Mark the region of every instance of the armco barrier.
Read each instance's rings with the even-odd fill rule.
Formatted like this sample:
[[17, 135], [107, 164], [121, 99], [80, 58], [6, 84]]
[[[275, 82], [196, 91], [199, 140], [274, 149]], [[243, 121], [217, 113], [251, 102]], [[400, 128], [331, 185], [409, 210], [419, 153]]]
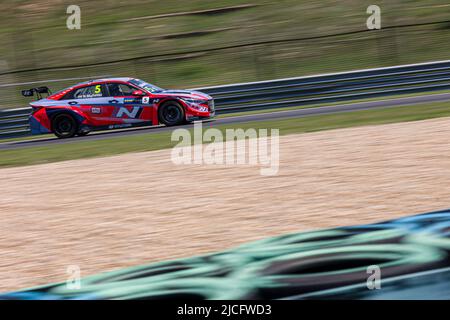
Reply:
[[[205, 92], [213, 96], [216, 102], [216, 109], [218, 114], [255, 110], [297, 106], [320, 103], [327, 103], [377, 97], [400, 94], [425, 92], [439, 90], [450, 89], [450, 60], [426, 63], [337, 73], [248, 83], [244, 83], [194, 89]], [[12, 110], [0, 111], [0, 137], [12, 137], [30, 134], [27, 119], [31, 108], [21, 108]]]
[[[246, 244], [230, 250], [214, 254], [151, 264], [81, 278], [79, 290], [67, 286], [66, 282], [33, 288], [19, 292], [0, 295], [0, 299], [155, 299], [178, 298], [215, 299], [341, 299], [450, 299], [450, 228], [450, 210], [407, 217], [381, 223], [283, 235]], [[381, 278], [369, 280], [376, 267]], [[378, 280], [382, 290], [376, 290]]]

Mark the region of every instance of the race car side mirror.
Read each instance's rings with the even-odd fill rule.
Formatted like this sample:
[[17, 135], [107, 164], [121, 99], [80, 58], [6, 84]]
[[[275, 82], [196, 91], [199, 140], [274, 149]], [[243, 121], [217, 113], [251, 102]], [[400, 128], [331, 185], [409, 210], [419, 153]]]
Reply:
[[132, 95], [135, 96], [145, 96], [145, 93], [141, 90], [136, 90], [132, 92]]

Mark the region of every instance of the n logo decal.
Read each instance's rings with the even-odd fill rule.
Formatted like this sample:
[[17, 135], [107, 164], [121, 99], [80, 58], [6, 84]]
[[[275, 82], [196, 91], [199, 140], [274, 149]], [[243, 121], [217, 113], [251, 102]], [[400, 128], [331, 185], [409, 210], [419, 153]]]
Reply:
[[116, 115], [117, 118], [123, 118], [125, 114], [126, 115], [130, 118], [134, 119], [137, 118], [140, 112], [141, 108], [139, 107], [133, 107], [131, 111], [130, 111], [125, 107], [120, 107]]

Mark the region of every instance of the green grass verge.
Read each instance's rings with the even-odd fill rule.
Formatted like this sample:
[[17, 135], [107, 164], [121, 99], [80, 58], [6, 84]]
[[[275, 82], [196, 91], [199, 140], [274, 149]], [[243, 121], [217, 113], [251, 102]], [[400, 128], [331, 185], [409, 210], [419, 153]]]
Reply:
[[[340, 113], [338, 114], [322, 115], [272, 121], [253, 122], [238, 124], [214, 126], [222, 131], [229, 128], [253, 128], [257, 129], [266, 128], [280, 129], [281, 135], [309, 132], [349, 127], [420, 120], [450, 116], [450, 102], [445, 102], [381, 109]], [[0, 151], [0, 167], [20, 166], [76, 159], [115, 155], [123, 153], [149, 151], [173, 147], [177, 143], [171, 141], [171, 132], [138, 135], [94, 141], [75, 142], [66, 144], [38, 147], [30, 147], [21, 149]], [[204, 128], [210, 125], [205, 123]]]

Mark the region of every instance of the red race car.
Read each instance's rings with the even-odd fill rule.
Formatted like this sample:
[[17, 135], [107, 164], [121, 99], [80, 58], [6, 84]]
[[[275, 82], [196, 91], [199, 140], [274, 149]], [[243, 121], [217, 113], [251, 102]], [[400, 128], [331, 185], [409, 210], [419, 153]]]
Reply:
[[[215, 116], [214, 101], [211, 96], [197, 91], [175, 90], [165, 90], [141, 80], [132, 78], [109, 78], [84, 82], [52, 94], [47, 87], [40, 87], [22, 91], [22, 95], [29, 97], [36, 94], [39, 100], [29, 103], [33, 109], [29, 119], [32, 134], [53, 133], [59, 138], [69, 138], [76, 135], [83, 136], [94, 130], [100, 130], [164, 124], [168, 126], [178, 125], [196, 120], [209, 119]], [[47, 94], [47, 98], [42, 98], [42, 94]]]

